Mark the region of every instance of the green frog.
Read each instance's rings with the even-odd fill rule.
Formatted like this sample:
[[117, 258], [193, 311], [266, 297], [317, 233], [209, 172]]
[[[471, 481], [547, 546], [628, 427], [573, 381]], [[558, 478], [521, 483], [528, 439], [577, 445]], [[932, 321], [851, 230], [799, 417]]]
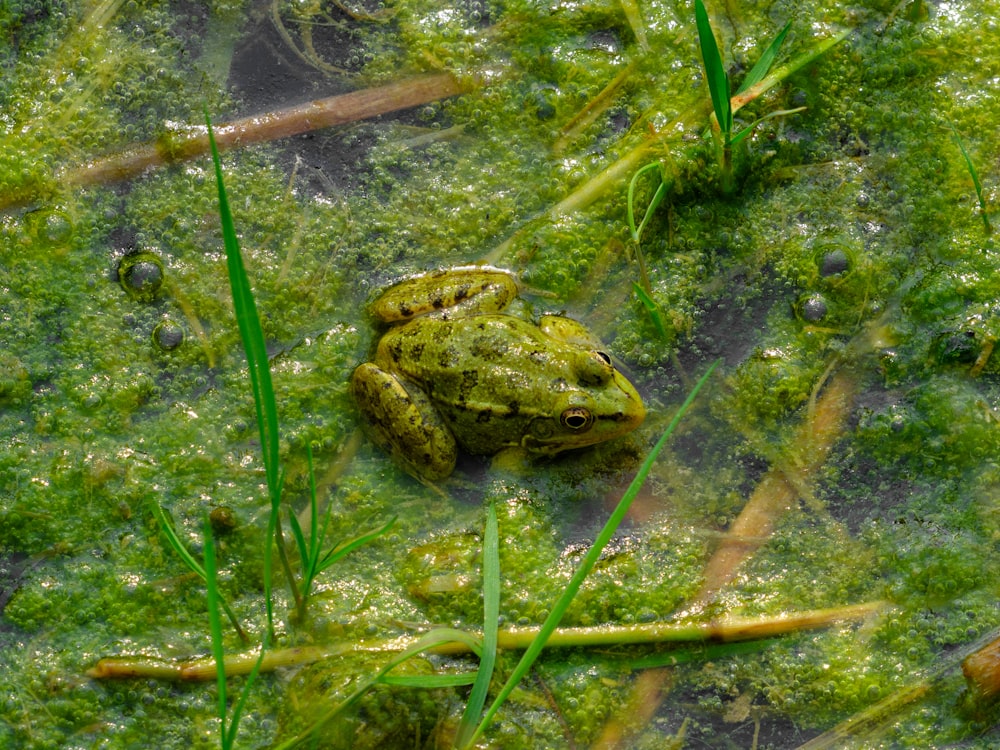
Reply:
[[615, 367], [584, 326], [564, 316], [545, 315], [537, 323], [508, 309], [519, 296], [519, 285], [511, 272], [484, 266], [467, 266], [411, 277], [387, 289], [371, 306], [373, 317], [389, 326], [378, 342], [373, 361], [360, 364], [352, 374], [350, 388], [370, 437], [416, 477], [430, 482], [448, 477], [454, 469], [459, 446], [471, 454], [491, 455], [513, 447], [539, 456], [603, 442], [634, 430], [644, 420], [645, 408], [635, 388]]

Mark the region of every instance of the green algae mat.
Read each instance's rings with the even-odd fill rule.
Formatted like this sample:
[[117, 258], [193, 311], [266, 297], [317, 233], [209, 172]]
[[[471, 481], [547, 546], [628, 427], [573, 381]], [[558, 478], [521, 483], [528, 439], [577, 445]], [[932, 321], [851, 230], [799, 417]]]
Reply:
[[[1000, 353], [1000, 253], [997, 242], [1000, 3], [902, 1], [851, 5], [663, 2], [659, 0], [258, 2], [11, 0], [0, 12], [0, 748], [830, 748], [995, 747], [1000, 741]], [[634, 385], [646, 408], [641, 426], [594, 445], [565, 440], [555, 452], [496, 451], [498, 443], [530, 446], [543, 428], [509, 418], [553, 400], [552, 343], [524, 355], [509, 337], [486, 353], [476, 338], [451, 340], [420, 385], [434, 409], [465, 413], [455, 470], [417, 480], [374, 441], [348, 383], [388, 329], [369, 308], [382, 289], [424, 273], [438, 303], [437, 270], [480, 263], [508, 270], [518, 290], [509, 307], [530, 328], [549, 313], [575, 319], [572, 349], [590, 363], [583, 384], [594, 389], [612, 368]], [[205, 116], [214, 124], [233, 228], [221, 211]], [[578, 401], [562, 412], [563, 427], [580, 430], [610, 416]], [[519, 386], [472, 390], [498, 356]], [[238, 241], [247, 285], [233, 283], [225, 241]], [[459, 366], [466, 384], [435, 392], [446, 358]], [[252, 318], [261, 335], [248, 360], [245, 333]], [[430, 365], [419, 347], [401, 365]]]

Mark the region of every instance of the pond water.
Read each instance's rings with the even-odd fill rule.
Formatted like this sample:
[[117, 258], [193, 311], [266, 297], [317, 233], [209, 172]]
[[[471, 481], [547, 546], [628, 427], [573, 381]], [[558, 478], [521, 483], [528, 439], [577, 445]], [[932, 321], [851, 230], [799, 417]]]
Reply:
[[[712, 118], [693, 6], [685, 2], [259, 2], [24, 1], [0, 7], [0, 135], [0, 748], [219, 747], [220, 726], [206, 585], [173, 545], [203, 564], [209, 525], [224, 613], [221, 642], [235, 672], [267, 641], [273, 662], [249, 685], [236, 746], [452, 747], [479, 660], [465, 653], [421, 653], [389, 673], [407, 679], [363, 689], [403, 646], [437, 626], [482, 632], [487, 509], [498, 516], [500, 633], [542, 625], [633, 477], [701, 375], [719, 362], [661, 452], [627, 516], [562, 617], [562, 628], [589, 628], [573, 646], [546, 648], [478, 740], [485, 747], [996, 747], [998, 709], [966, 686], [960, 662], [1000, 633], [1000, 359], [1000, 278], [996, 274], [998, 7], [995, 3], [709, 4], [708, 11], [734, 91], [787, 21], [791, 27], [762, 90], [735, 113], [737, 130], [760, 121], [732, 150], [730, 176]], [[361, 434], [346, 384], [382, 332], [365, 307], [390, 282], [433, 269], [484, 262], [511, 270], [521, 281], [519, 315], [562, 313], [583, 322], [642, 395], [648, 415], [639, 429], [597, 446], [548, 456], [461, 456], [454, 474], [437, 484], [418, 483]], [[200, 143], [207, 111], [218, 129], [227, 193], [267, 348], [277, 406], [284, 559], [268, 541], [270, 497], [249, 370], [231, 295], [212, 159]], [[395, 520], [391, 528], [324, 568], [299, 603], [303, 572], [290, 515], [308, 528], [313, 484], [327, 551]], [[512, 672], [525, 643], [502, 642], [489, 700]], [[667, 627], [701, 626], [700, 637], [664, 644]], [[229, 678], [229, 716], [248, 679]], [[317, 128], [318, 112], [340, 124]]]

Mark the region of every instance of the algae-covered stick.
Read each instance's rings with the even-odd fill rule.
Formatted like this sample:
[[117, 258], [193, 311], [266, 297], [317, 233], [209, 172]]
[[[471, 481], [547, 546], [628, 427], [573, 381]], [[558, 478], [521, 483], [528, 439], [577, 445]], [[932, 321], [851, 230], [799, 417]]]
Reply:
[[[220, 152], [237, 147], [284, 138], [320, 129], [362, 120], [454, 96], [468, 89], [451, 74], [441, 73], [402, 80], [386, 85], [310, 101], [284, 109], [241, 118], [215, 128], [216, 145]], [[209, 152], [209, 140], [204, 128], [192, 128], [188, 131], [166, 134], [156, 141], [134, 144], [121, 150], [60, 171], [56, 175], [57, 183], [71, 188], [119, 182], [137, 177], [151, 169], [200, 157]], [[34, 196], [11, 193], [0, 195], [0, 210], [30, 202]]]

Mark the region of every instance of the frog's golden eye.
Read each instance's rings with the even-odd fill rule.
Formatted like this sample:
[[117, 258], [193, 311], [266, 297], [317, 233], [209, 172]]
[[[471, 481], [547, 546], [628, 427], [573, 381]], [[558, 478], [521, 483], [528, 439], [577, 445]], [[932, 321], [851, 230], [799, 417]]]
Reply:
[[567, 429], [573, 432], [583, 432], [589, 429], [592, 425], [594, 420], [591, 411], [583, 407], [576, 406], [568, 408], [561, 413], [560, 418], [560, 423]]
[[613, 366], [612, 360], [610, 356], [605, 352], [598, 350], [597, 349], [594, 353], [609, 366]]

